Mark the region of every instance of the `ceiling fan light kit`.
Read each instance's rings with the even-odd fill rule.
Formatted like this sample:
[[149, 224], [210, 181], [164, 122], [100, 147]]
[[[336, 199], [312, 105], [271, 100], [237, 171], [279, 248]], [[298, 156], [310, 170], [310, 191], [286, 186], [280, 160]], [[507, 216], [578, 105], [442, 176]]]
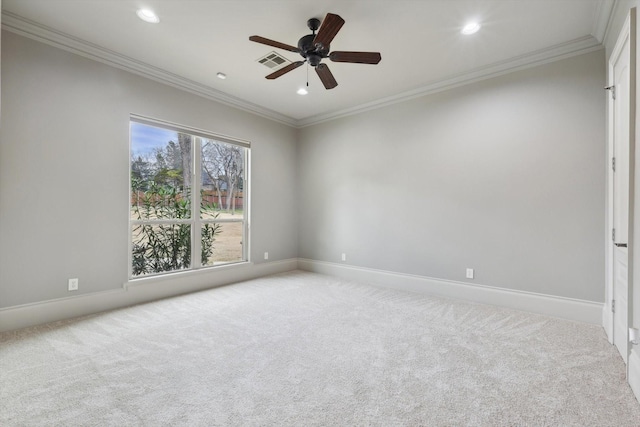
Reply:
[[327, 58], [334, 62], [358, 63], [363, 64], [378, 64], [381, 60], [380, 52], [359, 52], [337, 51], [330, 52], [330, 44], [345, 22], [339, 15], [328, 13], [322, 22], [316, 18], [312, 18], [307, 21], [307, 25], [312, 32], [299, 39], [297, 47], [255, 35], [248, 38], [252, 41], [300, 54], [305, 59], [290, 64], [266, 76], [266, 79], [273, 80], [297, 68], [306, 63], [315, 68], [317, 74], [326, 89], [335, 88], [338, 84], [329, 68], [322, 60]]

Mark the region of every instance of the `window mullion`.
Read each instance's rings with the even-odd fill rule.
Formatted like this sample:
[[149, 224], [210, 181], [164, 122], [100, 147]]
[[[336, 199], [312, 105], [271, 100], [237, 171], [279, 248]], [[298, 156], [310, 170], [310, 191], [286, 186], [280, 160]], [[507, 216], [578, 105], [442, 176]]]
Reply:
[[147, 224], [152, 225], [160, 225], [183, 224], [191, 224], [193, 220], [189, 219], [185, 219], [170, 218], [166, 219], [152, 219], [130, 220], [131, 225], [143, 225]]
[[249, 193], [250, 189], [248, 184], [250, 172], [250, 153], [248, 149], [245, 152], [243, 168], [244, 166], [243, 205], [243, 216], [242, 239], [242, 256], [244, 260], [249, 260], [250, 249], [249, 244], [249, 229], [250, 225], [249, 216], [249, 199], [250, 201]]
[[202, 138], [194, 136], [192, 170], [192, 208], [193, 227], [192, 228], [192, 267], [196, 269], [202, 267], [201, 252], [202, 254], [202, 241], [201, 234], [202, 224], [200, 211], [202, 182], [201, 181], [201, 173], [197, 173], [201, 170], [202, 154]]

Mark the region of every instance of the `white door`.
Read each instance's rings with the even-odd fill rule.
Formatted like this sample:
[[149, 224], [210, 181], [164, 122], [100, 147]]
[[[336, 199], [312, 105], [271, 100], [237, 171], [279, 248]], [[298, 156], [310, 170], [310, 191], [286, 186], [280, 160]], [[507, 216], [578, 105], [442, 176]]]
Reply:
[[612, 238], [611, 242], [612, 268], [611, 310], [612, 314], [612, 340], [626, 363], [628, 354], [628, 330], [629, 272], [628, 265], [629, 259], [628, 246], [629, 242], [630, 170], [630, 151], [632, 147], [631, 114], [635, 111], [631, 104], [635, 97], [631, 90], [635, 75], [632, 68], [632, 45], [631, 34], [635, 35], [635, 13], [634, 9], [625, 24], [610, 59], [609, 68], [610, 74], [609, 99], [610, 117], [609, 121], [610, 135], [610, 148], [612, 152], [610, 178], [612, 194], [610, 212], [612, 220]]

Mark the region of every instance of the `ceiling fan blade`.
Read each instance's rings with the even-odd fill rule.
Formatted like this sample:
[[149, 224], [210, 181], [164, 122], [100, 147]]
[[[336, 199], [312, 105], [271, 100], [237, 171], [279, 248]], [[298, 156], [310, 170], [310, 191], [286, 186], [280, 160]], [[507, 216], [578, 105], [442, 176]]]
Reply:
[[339, 15], [328, 13], [326, 16], [319, 29], [318, 32], [313, 41], [313, 46], [320, 44], [324, 47], [328, 46], [341, 28], [345, 22]]
[[290, 64], [266, 76], [266, 79], [275, 79], [295, 69], [304, 64], [305, 61], [298, 61]]
[[380, 53], [376, 52], [360, 52], [338, 51], [334, 51], [329, 54], [329, 59], [334, 62], [360, 63], [365, 64], [377, 64], [381, 61], [381, 57]]
[[249, 37], [249, 40], [255, 42], [282, 49], [287, 50], [293, 52], [299, 53], [301, 51], [296, 47], [282, 43], [272, 40], [259, 36], [254, 35]]
[[321, 64], [315, 67], [317, 73], [319, 77], [326, 89], [330, 89], [335, 88], [338, 84], [333, 75], [326, 64]]

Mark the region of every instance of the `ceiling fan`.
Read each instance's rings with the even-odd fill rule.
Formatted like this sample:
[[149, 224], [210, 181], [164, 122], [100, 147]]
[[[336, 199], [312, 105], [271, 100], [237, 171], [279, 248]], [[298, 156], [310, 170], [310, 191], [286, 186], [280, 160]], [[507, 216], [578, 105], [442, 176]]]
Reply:
[[307, 26], [312, 30], [312, 34], [306, 35], [299, 39], [297, 47], [275, 41], [256, 35], [249, 37], [251, 41], [301, 54], [304, 60], [294, 62], [266, 76], [267, 79], [275, 79], [301, 66], [306, 62], [314, 68], [326, 89], [335, 88], [338, 84], [333, 75], [326, 64], [320, 62], [327, 57], [334, 62], [339, 62], [369, 64], [377, 64], [382, 60], [379, 52], [330, 51], [330, 44], [345, 22], [339, 15], [328, 13], [323, 22], [316, 18], [312, 18], [307, 21]]

